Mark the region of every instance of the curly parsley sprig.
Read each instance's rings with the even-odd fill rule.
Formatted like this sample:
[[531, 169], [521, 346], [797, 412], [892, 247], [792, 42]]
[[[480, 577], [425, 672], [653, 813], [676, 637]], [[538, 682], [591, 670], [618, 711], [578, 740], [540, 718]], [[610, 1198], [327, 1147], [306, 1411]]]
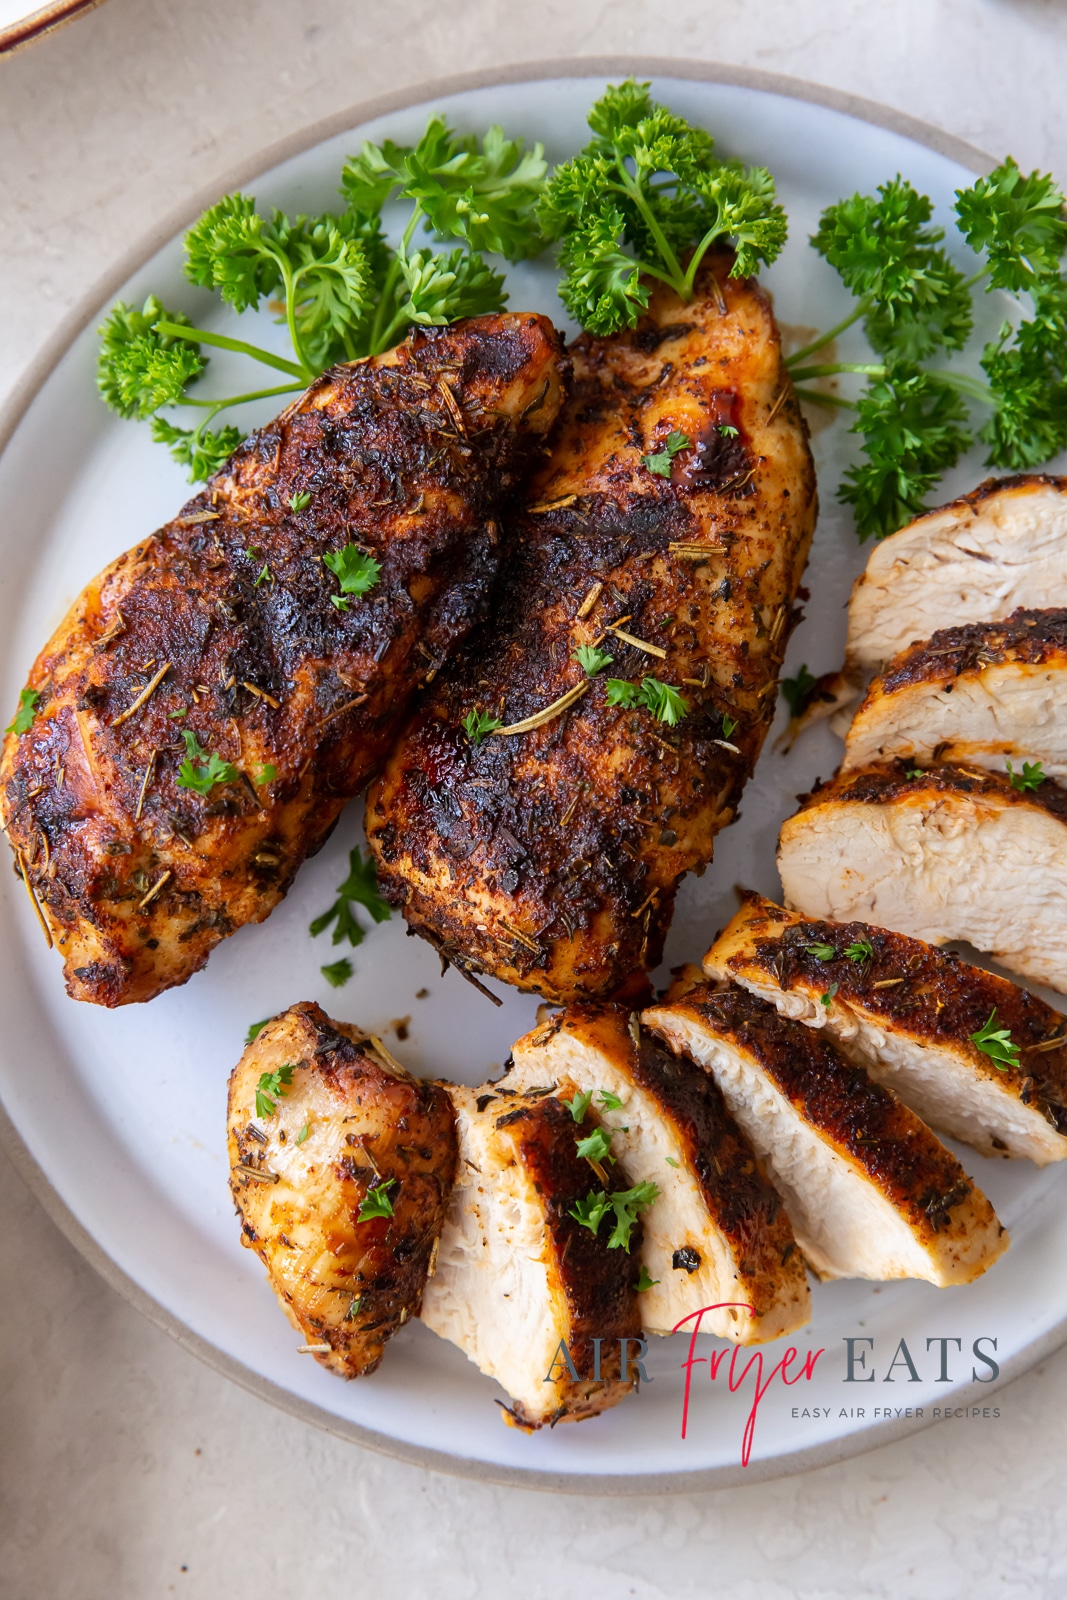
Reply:
[[559, 259], [565, 273], [559, 294], [570, 313], [589, 331], [602, 336], [635, 324], [649, 302], [649, 278], [669, 284], [684, 302], [692, 300], [698, 267], [716, 242], [730, 242], [736, 254], [731, 274], [744, 275], [775, 259], [785, 242], [787, 224], [769, 172], [716, 157], [711, 136], [653, 101], [647, 84], [630, 80], [609, 88], [587, 116], [594, 138], [577, 157], [555, 168], [537, 213], [546, 235], [559, 243]]
[[[1025, 176], [1010, 156], [991, 175], [956, 193], [957, 230], [976, 257], [974, 272], [965, 276], [941, 246], [945, 230], [929, 227], [933, 204], [899, 176], [878, 188], [877, 196], [854, 195], [826, 209], [812, 242], [857, 299], [849, 315], [792, 356], [788, 364], [796, 382], [842, 374], [865, 377], [868, 385], [857, 401], [802, 388], [804, 398], [854, 409], [865, 460], [847, 470], [838, 496], [854, 507], [859, 538], [886, 536], [926, 508], [928, 493], [978, 437], [988, 448], [988, 465], [1019, 471], [1038, 466], [1067, 446], [1067, 283], [1062, 272], [1067, 235], [1063, 195], [1050, 176], [1035, 172]], [[986, 382], [950, 367], [930, 367], [929, 360], [965, 351], [974, 326], [973, 289], [983, 284], [986, 292], [1001, 290], [1015, 297], [1021, 316], [1005, 323], [979, 356]], [[811, 364], [811, 357], [858, 321], [876, 358], [871, 362]], [[980, 424], [971, 416], [974, 405], [988, 413]]]
[[[346, 210], [313, 216], [260, 212], [253, 197], [235, 192], [211, 207], [185, 235], [186, 276], [194, 285], [214, 291], [237, 314], [268, 304], [288, 330], [291, 358], [194, 325], [183, 312], [169, 309], [151, 294], [140, 309], [119, 303], [100, 330], [98, 386], [105, 403], [123, 417], [151, 420], [153, 437], [190, 471], [190, 482], [203, 481], [224, 464], [244, 436], [232, 423], [215, 430], [210, 425], [220, 412], [258, 400], [300, 391], [332, 364], [388, 350], [413, 324], [434, 325], [501, 309], [506, 301], [503, 278], [480, 253], [487, 250], [517, 262], [545, 245], [535, 213], [547, 171], [540, 145], [528, 151], [495, 126], [482, 138], [454, 133], [440, 115], [434, 115], [416, 146], [364, 144], [360, 153], [345, 163], [340, 184]], [[209, 367], [204, 346], [236, 353], [285, 376], [287, 382], [211, 399], [189, 392]], [[380, 214], [392, 199], [411, 204], [400, 242], [394, 249], [386, 239]], [[159, 413], [177, 407], [200, 409], [198, 424], [187, 428]], [[433, 248], [436, 241], [460, 241], [449, 251]]]

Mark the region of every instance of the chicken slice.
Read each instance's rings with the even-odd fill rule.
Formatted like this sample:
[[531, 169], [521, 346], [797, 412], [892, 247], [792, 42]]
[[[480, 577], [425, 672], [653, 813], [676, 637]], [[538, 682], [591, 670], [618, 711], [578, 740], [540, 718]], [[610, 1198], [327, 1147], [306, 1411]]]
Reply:
[[1067, 595], [1067, 478], [1026, 475], [985, 481], [973, 492], [922, 516], [874, 546], [864, 574], [856, 581], [850, 602], [846, 668], [859, 677], [877, 671], [909, 645], [947, 627], [1006, 619], [1019, 608], [1038, 608]]
[[569, 1111], [552, 1094], [517, 1095], [491, 1084], [479, 1089], [447, 1086], [456, 1112], [460, 1160], [435, 1272], [424, 1294], [421, 1318], [436, 1333], [456, 1344], [483, 1373], [499, 1382], [510, 1397], [504, 1420], [524, 1430], [591, 1417], [619, 1403], [634, 1385], [641, 1321], [636, 1290], [640, 1260], [640, 1221], [634, 1229], [629, 1251], [608, 1247], [606, 1226], [595, 1235], [569, 1214], [596, 1184], [593, 1171], [576, 1152], [575, 1126]]
[[[1067, 1018], [1014, 984], [921, 941], [862, 922], [817, 921], [783, 909], [758, 895], [746, 893], [740, 910], [703, 959], [707, 977], [736, 983], [773, 1004], [779, 1012], [831, 1036], [845, 1056], [889, 1088], [930, 1125], [990, 1156], [1028, 1157], [1040, 1166], [1067, 1157]], [[973, 1040], [995, 1013], [995, 1030], [1007, 1030], [1020, 1055], [1017, 1066], [981, 1051]]]
[[586, 1136], [596, 1124], [610, 1137], [611, 1153], [619, 1165], [610, 1169], [615, 1187], [654, 1182], [660, 1194], [644, 1212], [641, 1258], [650, 1287], [639, 1295], [644, 1331], [665, 1335], [705, 1307], [722, 1307], [703, 1318], [702, 1330], [740, 1344], [766, 1343], [801, 1326], [810, 1318], [810, 1292], [786, 1212], [724, 1104], [715, 1080], [690, 1062], [672, 1055], [640, 1029], [623, 1006], [573, 1005], [516, 1043], [506, 1084], [522, 1091], [550, 1084], [565, 1102], [580, 1093], [591, 1098], [578, 1133]]
[[442, 1229], [456, 1164], [456, 1138], [451, 1103], [442, 1086], [413, 1078], [384, 1049], [380, 1041], [347, 1024], [332, 1022], [316, 1004], [297, 1004], [271, 1021], [245, 1051], [231, 1076], [228, 1105], [228, 1140], [232, 1191], [242, 1223], [242, 1243], [258, 1252], [286, 1315], [322, 1365], [347, 1379], [369, 1373], [380, 1364], [387, 1340], [417, 1310]]
[[557, 334], [543, 316], [500, 314], [415, 332], [394, 351], [329, 370], [275, 420], [252, 435], [177, 517], [89, 583], [32, 668], [28, 687], [38, 698], [30, 729], [6, 738], [0, 768], [0, 817], [46, 931], [63, 952], [68, 991], [74, 998], [111, 1006], [146, 1000], [196, 973], [220, 939], [275, 909], [305, 857], [321, 847], [346, 802], [361, 791], [387, 751], [414, 692], [481, 615], [499, 555], [498, 516], [560, 404], [567, 368]]
[[1067, 609], [1017, 611], [1006, 622], [970, 624], [938, 631], [928, 641], [916, 643], [898, 655], [870, 685], [847, 733], [843, 770], [897, 757], [916, 765], [934, 761], [975, 765], [1003, 772], [1009, 760], [1017, 770], [1026, 762], [1040, 762], [1047, 777], [1067, 780]]
[[1008, 1237], [987, 1200], [936, 1136], [887, 1089], [874, 1083], [817, 1033], [779, 1015], [771, 1005], [744, 990], [704, 987], [671, 1004], [649, 1008], [642, 1017], [674, 1049], [684, 1053], [714, 1075], [730, 1108], [782, 1195], [802, 1251], [821, 1278], [924, 1279], [942, 1287], [970, 1282], [984, 1272], [1008, 1246]]
[[775, 688], [816, 515], [814, 473], [804, 424], [787, 374], [770, 300], [753, 280], [729, 277], [730, 258], [706, 257], [690, 305], [658, 285], [638, 326], [607, 338], [581, 337], [572, 348], [576, 382], [543, 465], [529, 484], [527, 507], [510, 523], [495, 613], [435, 683], [368, 795], [367, 828], [384, 894], [451, 961], [557, 1001], [615, 995], [633, 974], [658, 963], [680, 879], [710, 862], [716, 834], [732, 820], [774, 712]]
[[801, 810], [782, 825], [777, 861], [787, 904], [811, 918], [870, 921], [936, 945], [965, 939], [1015, 973], [1067, 993], [1067, 791], [1046, 782], [1033, 792], [1021, 793], [1002, 775], [949, 765], [917, 772], [895, 763], [843, 773], [808, 796]]

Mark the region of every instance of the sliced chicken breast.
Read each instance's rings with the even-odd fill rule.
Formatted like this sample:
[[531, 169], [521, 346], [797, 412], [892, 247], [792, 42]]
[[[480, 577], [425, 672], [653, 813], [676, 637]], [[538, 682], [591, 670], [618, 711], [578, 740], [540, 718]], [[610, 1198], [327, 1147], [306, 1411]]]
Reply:
[[897, 757], [918, 765], [932, 761], [970, 764], [1003, 772], [1009, 760], [1018, 771], [1025, 762], [1040, 762], [1047, 777], [1067, 780], [1067, 609], [1016, 611], [1007, 622], [970, 624], [938, 631], [927, 641], [914, 644], [893, 659], [882, 675], [873, 680], [847, 733], [842, 767], [850, 769]]
[[806, 797], [801, 810], [781, 827], [778, 862], [786, 903], [811, 918], [868, 921], [936, 944], [965, 939], [1015, 973], [1067, 993], [1067, 792], [1048, 781], [1032, 792], [1019, 793], [1003, 775], [947, 765], [916, 772], [898, 762], [844, 773]]
[[[963, 962], [957, 955], [864, 922], [808, 920], [755, 894], [746, 894], [739, 912], [706, 955], [703, 968], [710, 978], [736, 983], [773, 1004], [780, 1013], [826, 1032], [846, 1056], [888, 1087], [930, 1125], [990, 1156], [1030, 1157], [1038, 1166], [1067, 1157], [1067, 1018], [1006, 979]], [[1019, 1055], [1017, 1065], [982, 1051], [973, 1040], [995, 1016], [995, 1031], [1006, 1030]]]
[[242, 1243], [258, 1252], [285, 1313], [320, 1363], [345, 1378], [358, 1377], [377, 1368], [389, 1337], [416, 1311], [441, 1231], [456, 1164], [456, 1140], [451, 1102], [440, 1085], [415, 1079], [387, 1054], [380, 1041], [347, 1024], [332, 1022], [317, 1004], [297, 1004], [271, 1021], [244, 1053], [231, 1075], [228, 1106], [228, 1142], [232, 1192], [242, 1224]]
[[639, 1294], [644, 1331], [668, 1335], [684, 1320], [709, 1307], [721, 1308], [703, 1317], [702, 1330], [743, 1345], [769, 1341], [802, 1326], [810, 1318], [810, 1295], [801, 1257], [779, 1195], [762, 1174], [749, 1143], [730, 1116], [713, 1078], [689, 1061], [673, 1056], [639, 1028], [636, 1019], [622, 1006], [572, 1005], [517, 1043], [506, 1083], [519, 1090], [549, 1085], [582, 1116], [577, 1132], [587, 1136], [599, 1125], [619, 1166], [610, 1168], [615, 1187], [654, 1182], [660, 1193], [644, 1213], [641, 1258], [650, 1287]]
[[588, 1163], [576, 1154], [575, 1125], [568, 1109], [550, 1094], [517, 1095], [491, 1084], [478, 1089], [449, 1086], [459, 1133], [459, 1168], [434, 1275], [423, 1298], [422, 1319], [437, 1334], [456, 1344], [482, 1372], [498, 1381], [512, 1400], [504, 1419], [525, 1431], [591, 1417], [617, 1404], [633, 1388], [641, 1325], [636, 1288], [640, 1261], [640, 1222], [635, 1227], [628, 1250], [608, 1247], [606, 1227], [595, 1234], [570, 1214], [597, 1181]]
[[781, 1016], [768, 1003], [740, 989], [716, 990], [708, 985], [671, 1004], [649, 1008], [642, 1017], [675, 1050], [683, 1052], [714, 1075], [730, 1108], [782, 1195], [798, 1241], [812, 1267], [823, 1278], [924, 1279], [942, 1287], [966, 1283], [981, 1275], [1007, 1247], [1008, 1237], [987, 1200], [936, 1136], [887, 1089], [874, 1083], [821, 1036]]
[[1039, 608], [1067, 596], [1067, 479], [1036, 474], [987, 480], [971, 493], [920, 517], [873, 548], [865, 573], [856, 581], [850, 601], [846, 668], [861, 677], [879, 669], [908, 645], [946, 627], [1005, 619], [1020, 607]]

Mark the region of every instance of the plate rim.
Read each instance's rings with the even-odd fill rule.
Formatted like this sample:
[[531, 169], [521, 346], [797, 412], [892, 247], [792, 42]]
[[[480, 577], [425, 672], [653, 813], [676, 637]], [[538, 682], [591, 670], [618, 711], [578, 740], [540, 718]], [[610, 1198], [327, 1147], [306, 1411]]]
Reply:
[[[569, 78], [638, 75], [735, 86], [815, 104], [907, 138], [983, 176], [997, 164], [986, 152], [908, 113], [814, 81], [733, 64], [625, 54], [537, 59], [429, 79], [357, 102], [295, 130], [244, 159], [204, 185], [159, 220], [81, 295], [19, 376], [0, 410], [0, 454], [5, 450], [36, 397], [85, 328], [130, 277], [220, 195], [360, 123], [438, 99], [478, 89]], [[761, 1461], [663, 1473], [627, 1474], [564, 1473], [471, 1460], [385, 1435], [299, 1397], [231, 1357], [191, 1329], [117, 1265], [63, 1201], [0, 1102], [0, 1145], [21, 1179], [71, 1245], [124, 1300], [211, 1369], [280, 1410], [326, 1432], [380, 1454], [444, 1474], [510, 1487], [616, 1497], [699, 1492], [767, 1481], [830, 1465], [883, 1447], [933, 1424], [900, 1419]], [[1067, 1340], [1067, 1316], [1003, 1366], [995, 1384], [965, 1385], [953, 1393], [957, 1403], [966, 1403], [972, 1391], [985, 1397], [1011, 1383]]]

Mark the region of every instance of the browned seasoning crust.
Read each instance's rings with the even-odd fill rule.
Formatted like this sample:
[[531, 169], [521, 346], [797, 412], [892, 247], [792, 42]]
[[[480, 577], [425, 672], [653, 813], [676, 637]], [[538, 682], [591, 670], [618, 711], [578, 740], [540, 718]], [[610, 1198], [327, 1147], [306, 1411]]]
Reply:
[[[753, 281], [729, 279], [727, 257], [706, 261], [692, 306], [659, 287], [638, 327], [608, 339], [580, 338], [573, 347], [576, 384], [546, 463], [528, 488], [526, 511], [512, 521], [495, 614], [437, 683], [369, 794], [367, 825], [385, 891], [414, 927], [456, 962], [555, 999], [588, 999], [611, 993], [637, 969], [658, 963], [681, 875], [708, 864], [716, 832], [731, 820], [773, 714], [775, 681], [796, 614], [793, 605], [816, 515], [815, 482], [806, 433], [785, 369], [769, 300]], [[647, 675], [681, 689], [691, 713], [674, 728], [642, 710], [607, 705], [608, 677], [638, 682]], [[476, 709], [509, 727], [541, 712], [572, 691], [578, 698], [534, 731], [470, 741], [460, 725]], [[690, 439], [663, 478], [642, 465], [642, 456], [662, 451], [672, 431]], [[579, 644], [597, 644], [613, 661], [590, 684], [573, 656]]]
[[[948, 1038], [977, 1075], [1017, 1094], [1022, 1103], [1036, 1109], [1058, 1132], [1067, 1133], [1067, 1018], [1024, 988], [924, 942], [865, 923], [812, 920], [784, 909], [754, 893], [745, 892], [741, 912], [705, 959], [705, 970], [713, 977], [765, 976], [786, 992], [798, 990], [816, 998], [836, 983], [836, 1000], [934, 1046]], [[1006, 1028], [1020, 1051], [1020, 1065], [996, 1064], [972, 1042], [972, 1035], [984, 1026], [995, 1008], [997, 1028]], [[846, 958], [843, 951], [861, 942], [868, 943], [873, 954], [861, 963]], [[832, 960], [822, 961], [809, 947], [832, 945], [836, 953]]]
[[1007, 621], [961, 625], [938, 631], [929, 640], [917, 642], [890, 661], [883, 674], [872, 682], [858, 714], [862, 714], [877, 697], [920, 683], [948, 683], [966, 673], [979, 672], [990, 666], [1013, 662], [1034, 667], [1061, 662], [1067, 650], [1067, 608], [1039, 609], [1018, 608]]
[[[685, 1058], [674, 1055], [649, 1034], [631, 1024], [631, 1014], [625, 1006], [574, 1003], [519, 1044], [544, 1053], [547, 1067], [552, 1063], [552, 1039], [569, 1035], [612, 1061], [617, 1072], [648, 1096], [680, 1147], [685, 1170], [697, 1179], [710, 1224], [721, 1233], [740, 1274], [735, 1298], [753, 1303], [751, 1339], [759, 1339], [758, 1324], [767, 1314], [780, 1317], [783, 1300], [808, 1301], [806, 1277], [787, 1215], [776, 1190], [764, 1175], [750, 1145], [728, 1111], [715, 1078]], [[563, 1064], [554, 1087], [565, 1101], [583, 1086], [569, 1079]], [[703, 1240], [677, 1239], [676, 1246], [706, 1248]], [[527, 1081], [538, 1069], [533, 1058], [522, 1063]], [[634, 1174], [626, 1167], [626, 1182], [634, 1182]], [[662, 1186], [671, 1175], [656, 1173]], [[617, 1120], [627, 1121], [625, 1107]]]
[[[6, 738], [0, 772], [0, 807], [17, 863], [65, 958], [68, 993], [106, 1006], [147, 999], [198, 971], [217, 941], [245, 923], [263, 920], [284, 895], [303, 859], [322, 845], [345, 802], [362, 788], [384, 755], [412, 693], [433, 674], [479, 614], [499, 557], [497, 512], [518, 482], [532, 442], [554, 419], [567, 369], [556, 333], [543, 316], [500, 314], [417, 333], [391, 353], [329, 371], [272, 423], [252, 435], [177, 518], [118, 560], [88, 586], [32, 668], [28, 684], [41, 696], [30, 732]], [[382, 564], [375, 587], [338, 610], [339, 582], [321, 558], [354, 541]], [[202, 796], [177, 784], [185, 731], [239, 772]]]
[[[546, 1258], [550, 1279], [564, 1295], [570, 1320], [565, 1342], [580, 1379], [576, 1382], [560, 1370], [556, 1390], [558, 1406], [549, 1419], [532, 1418], [518, 1401], [507, 1409], [507, 1420], [525, 1431], [590, 1417], [614, 1405], [635, 1386], [631, 1370], [622, 1382], [620, 1339], [640, 1340], [641, 1320], [636, 1289], [640, 1268], [640, 1220], [632, 1231], [630, 1251], [606, 1248], [606, 1227], [596, 1236], [568, 1213], [598, 1185], [588, 1163], [576, 1154], [575, 1125], [568, 1109], [554, 1096], [525, 1097], [496, 1117], [496, 1129], [512, 1142], [517, 1158], [525, 1168], [544, 1204]], [[595, 1338], [601, 1338], [600, 1382], [593, 1381]]]
[[[319, 1363], [347, 1379], [371, 1372], [379, 1365], [388, 1339], [417, 1309], [444, 1221], [457, 1158], [451, 1100], [440, 1084], [413, 1079], [356, 1028], [331, 1021], [319, 1006], [302, 1002], [273, 1020], [246, 1051], [231, 1077], [227, 1115], [231, 1189], [242, 1224], [242, 1243], [256, 1251], [291, 1322], [305, 1337]], [[288, 1063], [294, 1068], [291, 1088], [276, 1097], [274, 1116], [256, 1115], [255, 1091], [261, 1075]], [[370, 1190], [385, 1185], [393, 1214], [361, 1221], [358, 1213]]]
[[716, 990], [710, 986], [694, 989], [672, 1005], [656, 1007], [644, 1014], [649, 1026], [657, 1028], [659, 1019], [675, 1014], [695, 1016], [754, 1058], [801, 1118], [851, 1162], [900, 1211], [921, 1241], [942, 1234], [948, 1240], [966, 1240], [976, 1190], [957, 1160], [915, 1114], [871, 1079], [862, 1068], [850, 1064], [832, 1044], [801, 1024], [781, 1017], [771, 1004], [738, 988]]
[[[908, 762], [902, 760], [875, 764], [839, 773], [825, 783], [819, 781], [810, 793], [797, 797], [800, 803], [797, 815], [819, 806], [838, 802], [878, 805], [904, 800], [922, 803], [941, 797], [947, 802], [957, 797], [995, 805], [1033, 807], [1067, 823], [1067, 790], [1051, 782], [1044, 782], [1037, 789], [1023, 793], [1014, 788], [1006, 774], [970, 767], [947, 764], [932, 765], [909, 779], [908, 772], [913, 771]], [[784, 834], [793, 819], [789, 819], [782, 830]]]

